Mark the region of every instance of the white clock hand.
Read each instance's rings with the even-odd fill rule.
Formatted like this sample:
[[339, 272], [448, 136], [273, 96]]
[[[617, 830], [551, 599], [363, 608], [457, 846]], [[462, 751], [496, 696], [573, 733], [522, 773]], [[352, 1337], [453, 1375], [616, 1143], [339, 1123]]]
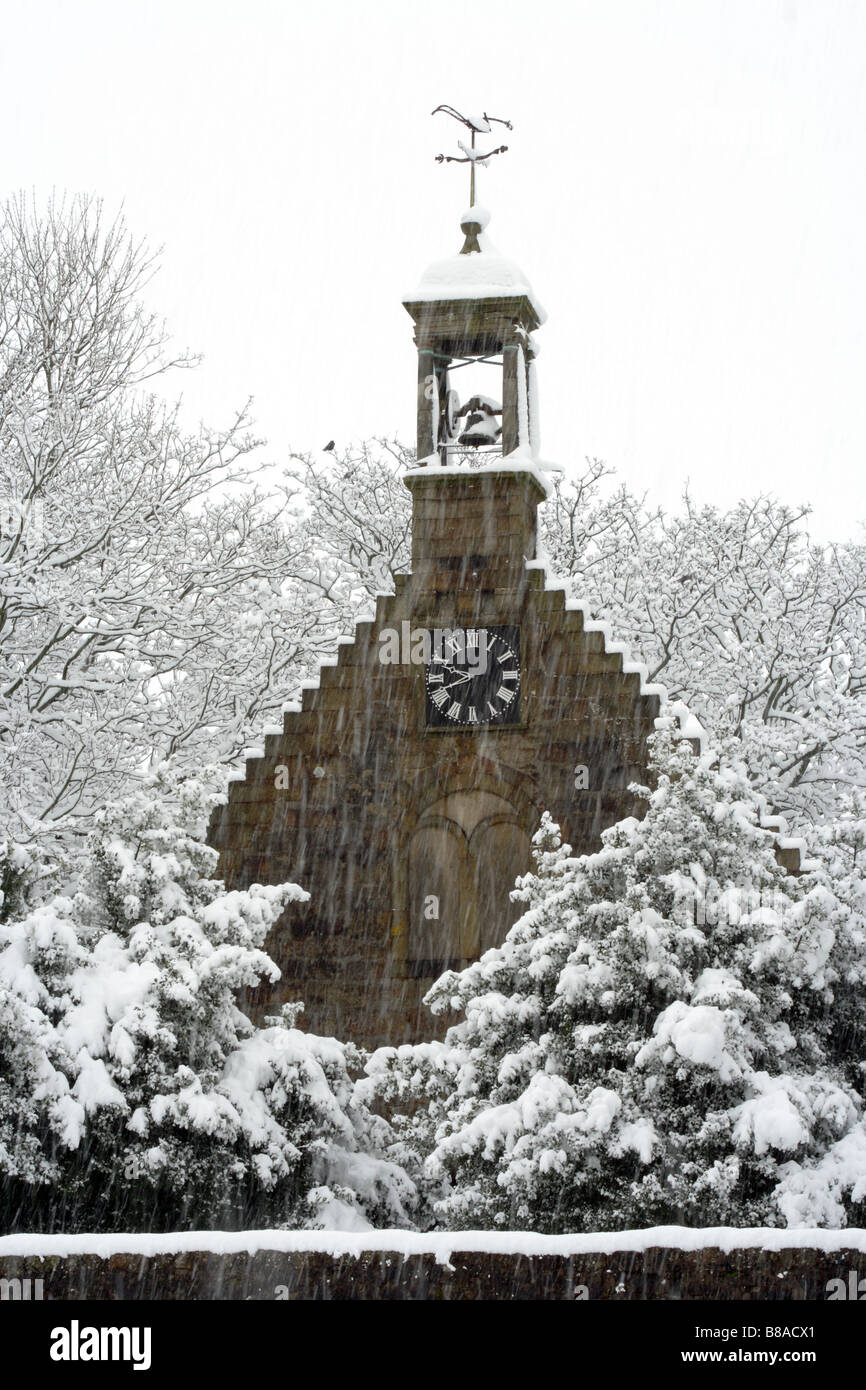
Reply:
[[470, 681], [472, 677], [469, 673], [466, 673], [458, 675], [457, 679], [442, 687], [441, 688], [446, 690], [451, 689], [458, 684]]

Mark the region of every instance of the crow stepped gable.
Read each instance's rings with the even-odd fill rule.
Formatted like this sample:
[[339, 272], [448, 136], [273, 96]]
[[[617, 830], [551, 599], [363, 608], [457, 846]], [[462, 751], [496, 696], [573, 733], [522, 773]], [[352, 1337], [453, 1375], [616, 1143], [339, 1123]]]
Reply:
[[[444, 1028], [420, 1003], [441, 970], [464, 965], [501, 940], [520, 910], [508, 899], [516, 875], [530, 868], [530, 841], [543, 810], [549, 810], [577, 854], [598, 847], [601, 829], [641, 809], [627, 787], [645, 779], [646, 747], [664, 691], [645, 683], [645, 672], [547, 576], [536, 555], [537, 509], [548, 497], [548, 471], [538, 460], [533, 334], [545, 317], [522, 273], [485, 244], [483, 215], [475, 207], [463, 217], [464, 250], [432, 266], [405, 304], [415, 323], [418, 358], [418, 465], [404, 477], [412, 496], [412, 571], [397, 577], [395, 595], [379, 597], [374, 621], [364, 621], [285, 718], [282, 732], [271, 732], [213, 817], [210, 842], [220, 850], [219, 872], [230, 888], [292, 880], [310, 891], [310, 902], [288, 908], [267, 946], [283, 973], [276, 987], [254, 992], [248, 1003], [257, 1016], [273, 1012], [283, 1000], [305, 1000], [305, 1027], [370, 1045], [427, 1039]], [[476, 394], [462, 407], [450, 383], [455, 366], [480, 360], [502, 367], [502, 402]], [[417, 635], [448, 631], [441, 648]], [[682, 711], [686, 737], [700, 728]]]

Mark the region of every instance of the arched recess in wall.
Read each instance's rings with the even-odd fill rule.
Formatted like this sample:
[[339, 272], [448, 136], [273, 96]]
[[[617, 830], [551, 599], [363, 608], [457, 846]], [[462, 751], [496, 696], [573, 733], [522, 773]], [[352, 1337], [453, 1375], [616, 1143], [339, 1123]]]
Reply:
[[512, 804], [499, 794], [477, 790], [457, 790], [432, 802], [420, 816], [410, 841], [408, 858], [409, 918], [407, 962], [412, 975], [434, 975], [447, 968], [460, 968], [502, 941], [521, 909], [508, 899], [515, 877], [530, 868], [530, 840]]
[[424, 975], [433, 974], [450, 967], [459, 968], [463, 961], [463, 944], [472, 931], [465, 918], [470, 908], [470, 895], [466, 888], [470, 880], [466, 839], [459, 826], [441, 817], [431, 816], [419, 822], [411, 840], [409, 850], [409, 923], [408, 960], [413, 973]]
[[511, 902], [509, 894], [516, 878], [531, 869], [531, 848], [530, 839], [524, 828], [513, 818], [496, 817], [480, 823], [470, 839], [470, 858], [473, 866], [478, 938], [478, 955], [500, 944], [525, 909], [525, 905]]

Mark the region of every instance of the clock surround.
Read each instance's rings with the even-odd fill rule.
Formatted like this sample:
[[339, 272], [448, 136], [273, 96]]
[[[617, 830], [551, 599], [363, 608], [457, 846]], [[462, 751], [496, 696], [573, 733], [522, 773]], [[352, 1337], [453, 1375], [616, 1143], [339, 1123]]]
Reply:
[[428, 730], [453, 730], [462, 732], [519, 725], [521, 720], [522, 671], [520, 661], [520, 627], [514, 624], [493, 624], [482, 627], [455, 627], [446, 631], [444, 639], [431, 646], [431, 658], [424, 668], [425, 690], [425, 723]]

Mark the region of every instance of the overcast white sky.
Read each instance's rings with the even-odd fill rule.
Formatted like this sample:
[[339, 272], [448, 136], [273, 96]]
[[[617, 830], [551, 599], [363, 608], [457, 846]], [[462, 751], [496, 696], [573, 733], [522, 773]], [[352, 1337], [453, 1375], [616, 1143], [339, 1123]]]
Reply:
[[493, 242], [525, 269], [550, 317], [538, 336], [543, 453], [568, 468], [588, 454], [605, 458], [629, 484], [674, 507], [687, 478], [696, 497], [725, 503], [761, 490], [814, 506], [813, 531], [821, 539], [850, 537], [866, 512], [866, 7], [861, 0], [503, 0], [473, 5], [453, 0], [269, 0], [27, 1], [4, 0], [0, 52], [1, 196], [21, 189], [95, 191], [112, 210], [123, 200], [131, 229], [166, 249], [149, 297], [181, 343], [205, 354], [203, 367], [181, 383], [190, 410], [215, 422], [250, 393], [271, 456], [383, 432], [414, 440], [413, 327], [400, 302], [429, 260], [460, 249], [459, 216], [467, 201], [465, 169], [434, 164], [433, 155], [452, 148], [459, 127], [430, 110], [443, 101], [512, 118], [509, 150], [480, 178]]

